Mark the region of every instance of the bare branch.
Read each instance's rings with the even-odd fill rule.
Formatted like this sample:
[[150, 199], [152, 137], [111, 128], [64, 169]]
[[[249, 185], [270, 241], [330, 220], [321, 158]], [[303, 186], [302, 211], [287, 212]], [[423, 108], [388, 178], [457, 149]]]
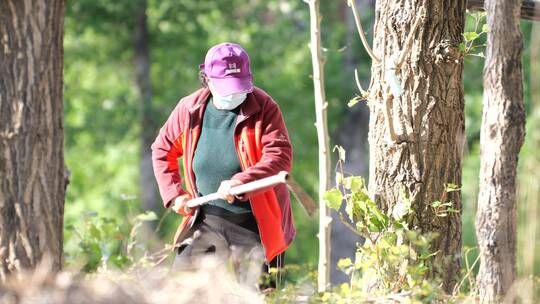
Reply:
[[355, 67], [355, 78], [356, 84], [361, 94], [364, 94], [365, 90], [363, 90], [363, 89], [360, 82], [358, 74], [358, 71]]
[[379, 63], [380, 59], [374, 54], [369, 44], [365, 35], [357, 9], [356, 4], [354, 0], [348, 0], [348, 6], [351, 7], [357, 28], [357, 30], [360, 36], [362, 42], [366, 50], [372, 59], [375, 63]]

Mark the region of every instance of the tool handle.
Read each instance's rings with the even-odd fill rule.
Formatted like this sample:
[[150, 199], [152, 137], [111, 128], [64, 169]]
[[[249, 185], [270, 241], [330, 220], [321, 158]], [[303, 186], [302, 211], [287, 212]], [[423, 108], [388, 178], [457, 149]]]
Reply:
[[[239, 195], [251, 192], [273, 187], [279, 184], [286, 183], [289, 175], [287, 171], [282, 171], [278, 173], [278, 174], [258, 180], [237, 186], [231, 188], [229, 192], [232, 195]], [[203, 196], [192, 199], [187, 202], [187, 207], [191, 208], [203, 205], [211, 201], [216, 200], [222, 197], [216, 192]]]

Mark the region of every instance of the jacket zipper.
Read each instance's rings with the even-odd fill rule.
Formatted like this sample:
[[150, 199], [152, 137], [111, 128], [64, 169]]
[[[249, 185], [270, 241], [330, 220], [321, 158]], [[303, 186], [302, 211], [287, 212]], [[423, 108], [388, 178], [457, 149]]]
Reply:
[[[192, 167], [192, 154], [193, 154], [191, 150], [193, 149], [192, 144], [192, 120], [190, 115], [188, 118], [188, 127], [189, 125], [188, 131], [189, 129], [187, 140], [188, 140], [186, 152], [186, 156], [190, 158], [190, 161], [185, 163], [188, 164], [189, 162], [189, 166]], [[194, 198], [199, 197], [198, 191], [196, 187], [196, 185], [192, 177], [192, 168], [187, 168], [190, 170], [185, 170], [187, 171], [189, 176], [187, 177], [191, 186], [193, 197]], [[193, 214], [193, 221], [190, 227], [190, 229], [193, 225], [200, 212], [199, 208], [197, 208]]]
[[[188, 132], [187, 143], [186, 156], [190, 158], [189, 159], [190, 167], [192, 166], [191, 161], [192, 163], [192, 151], [191, 153], [192, 146], [191, 148], [192, 142], [192, 122], [191, 115], [189, 115], [188, 118]], [[188, 178], [191, 185], [191, 188], [193, 192], [193, 196], [196, 197], [198, 196], [198, 191], [196, 191], [194, 182], [192, 179], [191, 168], [189, 168], [191, 170], [187, 170], [189, 174]], [[188, 162], [185, 163], [188, 164]]]
[[[243, 136], [240, 136], [238, 141], [235, 141], [235, 150], [236, 148], [237, 155], [239, 158], [242, 171], [246, 171], [246, 167], [243, 161], [243, 159], [242, 154], [240, 154], [238, 150], [238, 146], [236, 143], [237, 142], [239, 143], [241, 153], [245, 153], [244, 141], [242, 137]], [[269, 267], [270, 261], [266, 261], [266, 251], [262, 237], [260, 226], [255, 215], [253, 205], [251, 199], [249, 199], [249, 203], [251, 207], [252, 212], [253, 212], [258, 229], [260, 238], [261, 240], [261, 245], [265, 254], [265, 259], [264, 263]]]

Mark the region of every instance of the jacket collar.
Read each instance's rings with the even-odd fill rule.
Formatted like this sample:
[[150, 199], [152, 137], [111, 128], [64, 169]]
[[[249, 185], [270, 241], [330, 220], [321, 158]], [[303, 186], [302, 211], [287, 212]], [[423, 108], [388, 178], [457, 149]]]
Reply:
[[205, 102], [210, 94], [210, 90], [207, 88], [203, 88], [198, 90], [195, 94], [194, 99], [195, 99], [192, 105], [188, 107], [188, 111], [192, 114], [194, 113], [205, 104]]
[[[255, 91], [258, 88], [254, 88], [254, 92], [247, 94], [246, 100], [241, 104], [240, 112], [238, 118], [238, 122], [242, 121], [253, 115], [261, 110], [261, 108], [257, 101], [255, 97]], [[203, 88], [196, 94], [194, 103], [188, 108], [189, 114], [194, 114], [198, 110], [202, 110], [200, 114], [202, 115], [202, 111], [204, 111], [204, 105], [210, 94], [210, 90], [207, 88]]]

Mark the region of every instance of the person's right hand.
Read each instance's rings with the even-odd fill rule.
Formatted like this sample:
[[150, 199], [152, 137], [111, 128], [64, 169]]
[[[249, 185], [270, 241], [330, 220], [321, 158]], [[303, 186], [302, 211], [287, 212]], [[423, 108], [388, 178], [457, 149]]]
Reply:
[[190, 197], [190, 195], [188, 194], [183, 194], [185, 195], [181, 195], [174, 199], [172, 207], [171, 207], [175, 213], [180, 213], [179, 210], [182, 210], [187, 214], [191, 213], [191, 208], [189, 208], [186, 204]]

